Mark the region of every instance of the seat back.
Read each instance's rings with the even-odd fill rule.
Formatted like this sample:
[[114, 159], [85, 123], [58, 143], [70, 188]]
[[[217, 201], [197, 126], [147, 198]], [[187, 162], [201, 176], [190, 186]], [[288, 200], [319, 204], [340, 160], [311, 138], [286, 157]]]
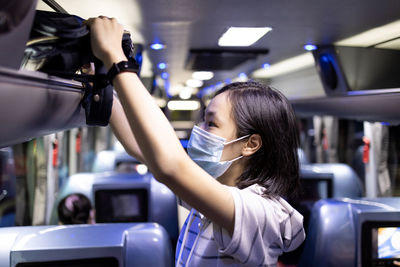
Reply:
[[[335, 198], [340, 197], [358, 198], [362, 196], [362, 186], [357, 175], [348, 165], [342, 164], [300, 164], [300, 180], [302, 187], [299, 199], [298, 199], [290, 204], [304, 216], [304, 227], [306, 231], [306, 238], [308, 238], [307, 231], [311, 222], [312, 224], [311, 212], [315, 203], [321, 199]], [[280, 258], [280, 261], [286, 264], [295, 264], [298, 262], [304, 248], [304, 244], [297, 249], [291, 252], [283, 254]]]
[[90, 225], [50, 226], [11, 227], [0, 229], [0, 266], [22, 267], [27, 266], [33, 267], [46, 266], [91, 266], [132, 267], [141, 266], [173, 266], [173, 256], [169, 237], [164, 228], [157, 224], [151, 223], [142, 223], [138, 224], [112, 224]]
[[156, 222], [163, 226], [167, 231], [173, 241], [176, 241], [178, 237], [178, 222], [176, 198], [172, 191], [164, 185], [160, 183], [149, 173], [145, 175], [141, 175], [137, 173], [128, 173], [107, 172], [103, 173], [82, 173], [71, 176], [61, 189], [53, 208], [51, 224], [58, 224], [58, 219], [57, 208], [60, 201], [69, 194], [76, 193], [81, 193], [88, 197], [96, 210], [96, 222], [101, 223], [124, 222]]
[[318, 201], [313, 208], [303, 252], [300, 259], [299, 267], [318, 267], [316, 266], [337, 267], [376, 266], [394, 266], [393, 263], [398, 254], [398, 250], [389, 244], [385, 244], [384, 239], [389, 240], [385, 243], [390, 243], [390, 239], [398, 242], [398, 236], [400, 233], [400, 198], [358, 199], [343, 198], [341, 199], [327, 199]]

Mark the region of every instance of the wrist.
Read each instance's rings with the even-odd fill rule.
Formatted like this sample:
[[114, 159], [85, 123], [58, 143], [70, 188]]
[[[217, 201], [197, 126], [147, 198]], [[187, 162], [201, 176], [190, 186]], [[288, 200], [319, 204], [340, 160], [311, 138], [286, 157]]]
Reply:
[[109, 54], [103, 61], [103, 63], [106, 69], [109, 70], [112, 66], [114, 63], [118, 63], [122, 61], [127, 61], [127, 59], [125, 55], [123, 54]]

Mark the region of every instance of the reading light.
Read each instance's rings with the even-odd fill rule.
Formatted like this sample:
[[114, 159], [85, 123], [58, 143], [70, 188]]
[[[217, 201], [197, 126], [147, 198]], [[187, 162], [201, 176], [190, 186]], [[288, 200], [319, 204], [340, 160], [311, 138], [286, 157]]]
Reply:
[[148, 171], [148, 167], [146, 165], [142, 164], [138, 164], [136, 167], [136, 171], [140, 174], [143, 175], [147, 173]]
[[247, 77], [246, 73], [243, 72], [238, 75], [238, 76], [240, 80], [246, 80], [247, 78]]
[[167, 64], [163, 62], [162, 62], [158, 64], [158, 68], [162, 70], [166, 68]]
[[269, 27], [231, 27], [219, 38], [218, 45], [221, 46], [249, 46], [253, 44], [257, 41], [267, 33], [273, 29]]
[[150, 45], [151, 49], [156, 50], [161, 50], [165, 48], [165, 45], [160, 43], [154, 43]]
[[214, 77], [214, 73], [210, 71], [197, 71], [192, 73], [192, 77], [193, 79], [202, 80], [209, 80], [213, 78]]
[[304, 49], [308, 51], [312, 51], [317, 49], [317, 46], [312, 44], [306, 44], [305, 46], [304, 44]]
[[197, 110], [200, 108], [200, 104], [199, 101], [191, 100], [172, 100], [168, 102], [167, 106], [169, 110]]
[[264, 63], [262, 66], [263, 69], [269, 69], [270, 68], [270, 64], [268, 63]]

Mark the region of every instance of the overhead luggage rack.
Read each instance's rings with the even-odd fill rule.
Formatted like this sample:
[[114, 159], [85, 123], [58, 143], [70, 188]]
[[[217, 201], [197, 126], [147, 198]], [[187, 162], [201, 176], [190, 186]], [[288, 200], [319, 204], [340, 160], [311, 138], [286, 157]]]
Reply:
[[0, 147], [3, 147], [26, 141], [32, 138], [56, 132], [83, 126], [86, 125], [84, 108], [80, 105], [83, 95], [83, 88], [81, 83], [52, 76], [39, 72], [16, 70], [0, 67]]
[[368, 91], [354, 91], [344, 96], [335, 96], [300, 99], [292, 99], [291, 102], [297, 114], [301, 116], [326, 115], [336, 116], [342, 118], [366, 121], [378, 121], [396, 124], [400, 123], [399, 109], [400, 97], [400, 88], [396, 88], [394, 89], [387, 89]]

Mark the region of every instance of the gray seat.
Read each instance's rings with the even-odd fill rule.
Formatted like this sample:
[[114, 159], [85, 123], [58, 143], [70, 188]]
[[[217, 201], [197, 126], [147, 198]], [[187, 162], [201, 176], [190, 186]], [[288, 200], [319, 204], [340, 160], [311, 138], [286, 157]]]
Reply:
[[92, 172], [98, 173], [117, 170], [118, 166], [121, 164], [129, 164], [133, 166], [139, 165], [143, 165], [136, 159], [128, 154], [127, 152], [123, 151], [104, 150], [97, 153], [94, 159], [92, 170]]
[[[386, 244], [380, 238], [394, 239], [398, 245], [398, 237], [400, 234], [400, 198], [358, 199], [343, 198], [341, 199], [327, 199], [318, 201], [313, 208], [304, 248], [298, 267], [340, 267], [373, 266], [393, 266], [394, 257], [399, 256], [399, 249]], [[393, 234], [384, 236], [378, 231], [389, 230]], [[393, 253], [387, 253], [389, 249]], [[390, 256], [385, 259], [384, 256]]]
[[[352, 168], [345, 164], [332, 163], [328, 164], [300, 164], [300, 180], [302, 187], [299, 199], [291, 203], [293, 207], [301, 213], [304, 217], [304, 227], [306, 231], [306, 240], [308, 237], [307, 232], [310, 221], [311, 211], [314, 205], [318, 200], [322, 199], [342, 197], [355, 198], [362, 197], [363, 192], [361, 183], [357, 175]], [[286, 264], [297, 264], [302, 253], [304, 244], [292, 252], [286, 253], [280, 257], [280, 261]]]
[[47, 266], [88, 266], [131, 267], [143, 266], [166, 267], [173, 266], [173, 258], [171, 244], [168, 235], [163, 227], [154, 223], [136, 223], [131, 224], [111, 224], [89, 225], [49, 226], [8, 227], [0, 229], [0, 267], [28, 266], [32, 267]]
[[96, 209], [96, 223], [126, 222], [156, 222], [163, 226], [167, 231], [173, 241], [176, 241], [178, 237], [178, 222], [176, 198], [172, 191], [167, 187], [159, 182], [149, 173], [143, 175], [136, 173], [127, 173], [106, 172], [102, 173], [83, 173], [70, 176], [61, 189], [53, 207], [51, 220], [50, 224], [58, 224], [58, 219], [57, 208], [61, 199], [70, 194], [75, 193], [81, 193], [88, 197], [92, 204]]

